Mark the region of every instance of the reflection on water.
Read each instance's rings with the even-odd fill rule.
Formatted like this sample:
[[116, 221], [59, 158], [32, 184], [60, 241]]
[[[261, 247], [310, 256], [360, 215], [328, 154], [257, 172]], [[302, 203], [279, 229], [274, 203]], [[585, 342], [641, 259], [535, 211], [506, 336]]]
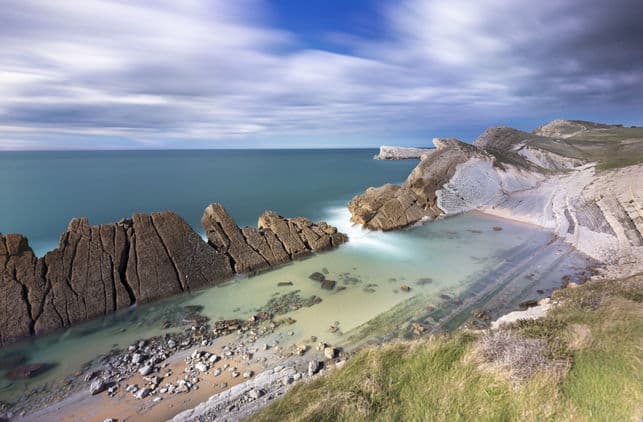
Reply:
[[[5, 353], [25, 352], [30, 362], [48, 362], [57, 364], [55, 368], [35, 379], [10, 383], [5, 379], [0, 398], [9, 399], [25, 389], [75, 371], [85, 362], [115, 347], [125, 347], [138, 339], [152, 336], [174, 329], [171, 320], [184, 318], [185, 305], [214, 320], [250, 317], [275, 296], [297, 291], [301, 297], [319, 296], [323, 301], [310, 307], [302, 307], [286, 314], [297, 322], [283, 329], [295, 332], [290, 338], [294, 342], [314, 336], [321, 341], [350, 347], [353, 340], [362, 342], [366, 337], [383, 335], [373, 321], [379, 316], [395, 314], [394, 322], [417, 317], [419, 308], [426, 312], [443, 305], [447, 297], [454, 302], [471, 288], [475, 295], [484, 289], [475, 283], [505, 266], [511, 266], [512, 252], [520, 249], [525, 256], [550, 241], [550, 234], [542, 230], [476, 214], [464, 215], [393, 233], [369, 232], [349, 224], [345, 207], [329, 209], [329, 222], [350, 235], [350, 242], [339, 249], [314, 256], [250, 278], [238, 278], [224, 285], [158, 303], [138, 307], [9, 349]], [[325, 272], [326, 278], [337, 281], [335, 290], [321, 290], [320, 283], [309, 279], [312, 272]], [[502, 226], [502, 231], [494, 230], [493, 226]], [[329, 329], [332, 324], [337, 330]]]

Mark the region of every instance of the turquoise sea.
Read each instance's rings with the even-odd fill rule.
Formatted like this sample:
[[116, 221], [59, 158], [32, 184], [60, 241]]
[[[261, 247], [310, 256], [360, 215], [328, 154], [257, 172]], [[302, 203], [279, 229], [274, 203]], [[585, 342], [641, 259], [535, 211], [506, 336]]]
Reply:
[[289, 217], [302, 215], [314, 219], [325, 218], [329, 207], [344, 203], [354, 195], [368, 187], [390, 182], [402, 182], [416, 163], [412, 160], [385, 162], [371, 159], [378, 150], [343, 149], [339, 150], [201, 150], [179, 151], [76, 151], [54, 152], [0, 152], [0, 233], [25, 233], [38, 256], [54, 246], [71, 218], [85, 216], [94, 224], [113, 222], [137, 212], [173, 210], [184, 218], [197, 230], [201, 231], [200, 219], [205, 207], [212, 202], [222, 202], [239, 225], [255, 225], [260, 212], [270, 209]]
[[[65, 377], [85, 362], [116, 347], [126, 347], [134, 341], [165, 332], [156, 315], [184, 305], [203, 305], [203, 314], [212, 319], [248, 318], [275, 296], [296, 291], [304, 297], [319, 295], [323, 302], [288, 313], [296, 323], [275, 334], [286, 345], [313, 337], [349, 349], [364, 343], [401, 336], [413, 321], [434, 329], [452, 328], [471, 315], [471, 310], [485, 307], [496, 315], [517, 306], [521, 299], [541, 297], [559, 285], [561, 276], [580, 269], [586, 262], [564, 245], [553, 242], [549, 231], [472, 212], [395, 232], [370, 232], [350, 224], [346, 205], [352, 196], [371, 186], [403, 181], [418, 161], [373, 161], [374, 150], [214, 150], [204, 151], [27, 152], [0, 153], [0, 233], [17, 232], [27, 235], [38, 256], [55, 246], [71, 217], [87, 216], [93, 224], [112, 222], [136, 212], [175, 210], [199, 232], [202, 210], [211, 202], [222, 202], [240, 225], [255, 225], [259, 214], [269, 208], [287, 217], [305, 216], [315, 220], [325, 220], [349, 235], [349, 242], [339, 248], [249, 278], [239, 277], [225, 284], [154, 304], [145, 305], [38, 339], [27, 341], [0, 352], [27, 354], [29, 361], [54, 363], [53, 369], [34, 379], [13, 382], [0, 378], [0, 400], [14, 400], [25, 392]], [[312, 272], [324, 270], [344, 288], [326, 292], [307, 278]], [[340, 330], [330, 333], [327, 327], [338, 322]], [[277, 287], [283, 280], [292, 282], [291, 286]], [[410, 293], [400, 289], [401, 285], [411, 286]]]

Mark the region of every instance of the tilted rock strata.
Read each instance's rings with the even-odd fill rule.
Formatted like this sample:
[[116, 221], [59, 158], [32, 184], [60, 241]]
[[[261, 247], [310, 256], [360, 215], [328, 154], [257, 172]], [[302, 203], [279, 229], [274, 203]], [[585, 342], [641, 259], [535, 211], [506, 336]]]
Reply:
[[[643, 271], [643, 163], [598, 173], [580, 157], [597, 156], [597, 148], [610, 148], [609, 142], [571, 142], [570, 137], [580, 134], [587, 137], [624, 136], [619, 125], [607, 125], [577, 121], [555, 121], [530, 133], [506, 127], [489, 128], [470, 145], [451, 139], [435, 139], [436, 152], [419, 163], [402, 186], [388, 185], [369, 189], [348, 203], [353, 221], [371, 229], [390, 230], [407, 226], [425, 218], [454, 214], [475, 209], [500, 216], [531, 223], [550, 229], [581, 251], [600, 261], [627, 266], [632, 274]], [[616, 135], [608, 131], [617, 127]], [[558, 136], [553, 139], [542, 135]]]
[[[49, 252], [42, 258], [36, 258], [25, 237], [10, 234], [0, 239], [0, 259], [2, 263], [2, 290], [6, 292], [0, 299], [0, 346], [16, 338], [45, 333], [124, 308], [136, 303], [148, 302], [186, 291], [195, 290], [230, 277], [233, 273], [226, 256], [209, 247], [185, 221], [173, 212], [163, 212], [150, 215], [139, 214], [117, 223], [91, 226], [85, 218], [72, 220], [66, 232], [61, 235], [58, 248]], [[21, 309], [16, 316], [15, 308]]]
[[436, 150], [427, 148], [404, 147], [394, 146], [381, 146], [378, 154], [374, 156], [374, 159], [381, 160], [390, 160], [413, 159], [420, 159], [423, 155], [427, 154], [431, 154]]
[[173, 212], [138, 214], [115, 223], [91, 226], [86, 218], [73, 219], [59, 240], [59, 246], [40, 259], [35, 256], [25, 237], [17, 234], [0, 235], [0, 347], [22, 337], [42, 334], [128, 307], [135, 303], [145, 303], [184, 292], [196, 290], [229, 279], [236, 273], [254, 273], [303, 255], [337, 246], [347, 240], [346, 236], [324, 223], [314, 224], [308, 220], [299, 218], [288, 220], [269, 212], [263, 213], [273, 226], [282, 225], [294, 228], [286, 242], [270, 228], [239, 228], [220, 204], [214, 204], [205, 209], [204, 222], [210, 244], [206, 243], [183, 219]]
[[[524, 187], [525, 183], [514, 175], [523, 172], [514, 166], [500, 163], [495, 156], [481, 149], [453, 138], [437, 138], [433, 140], [437, 150], [432, 154], [424, 157], [411, 173], [402, 186], [387, 185], [377, 188], [370, 188], [364, 193], [353, 198], [348, 205], [352, 221], [371, 229], [382, 230], [398, 229], [415, 223], [423, 219], [431, 219], [443, 214], [462, 212], [468, 208], [467, 203], [474, 197], [482, 192], [484, 197], [475, 199], [474, 204], [482, 204], [505, 191]], [[469, 189], [472, 179], [475, 187], [478, 180], [486, 183], [491, 174], [495, 183], [483, 191]], [[451, 206], [451, 202], [461, 202], [457, 205]], [[481, 163], [471, 167], [470, 163]]]

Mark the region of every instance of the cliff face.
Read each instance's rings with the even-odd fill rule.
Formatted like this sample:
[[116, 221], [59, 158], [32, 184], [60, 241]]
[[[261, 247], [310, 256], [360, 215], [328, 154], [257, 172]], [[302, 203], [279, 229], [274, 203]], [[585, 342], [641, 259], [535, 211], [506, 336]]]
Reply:
[[[643, 152], [643, 134], [639, 129], [577, 121], [555, 121], [530, 133], [506, 127], [489, 128], [471, 145], [452, 139], [435, 139], [436, 152], [419, 163], [402, 186], [388, 185], [369, 189], [351, 200], [349, 207], [353, 221], [371, 229], [390, 230], [404, 227], [421, 220], [477, 209], [505, 217], [536, 224], [550, 229], [586, 254], [601, 261], [631, 265], [632, 271], [643, 270], [643, 165], [630, 163]], [[626, 166], [608, 172], [596, 173], [595, 162], [603, 166]]]
[[531, 165], [514, 152], [514, 160], [501, 161], [491, 152], [452, 138], [435, 138], [433, 141], [436, 147], [435, 153], [423, 157], [402, 186], [387, 185], [377, 188], [370, 188], [364, 193], [353, 198], [348, 206], [352, 215], [351, 220], [368, 228], [378, 230], [394, 230], [413, 224], [423, 219], [431, 219], [444, 214], [451, 214], [473, 209], [506, 192], [514, 191], [535, 184], [538, 177], [530, 177], [525, 168]]
[[92, 318], [108, 314], [136, 303], [145, 303], [184, 292], [196, 290], [228, 279], [236, 273], [253, 273], [288, 261], [302, 255], [336, 246], [347, 241], [347, 237], [324, 223], [315, 224], [305, 219], [288, 220], [266, 211], [276, 223], [296, 227], [291, 238], [300, 240], [298, 253], [288, 253], [293, 244], [280, 240], [279, 234], [269, 227], [261, 229], [248, 228], [240, 229], [220, 204], [212, 204], [206, 210], [203, 220], [210, 242], [206, 243], [183, 219], [173, 212], [138, 214], [115, 223], [91, 226], [85, 218], [71, 220], [66, 232], [61, 235], [59, 246], [41, 258], [37, 258], [23, 236], [16, 234], [0, 235], [0, 347], [18, 338], [50, 332]]

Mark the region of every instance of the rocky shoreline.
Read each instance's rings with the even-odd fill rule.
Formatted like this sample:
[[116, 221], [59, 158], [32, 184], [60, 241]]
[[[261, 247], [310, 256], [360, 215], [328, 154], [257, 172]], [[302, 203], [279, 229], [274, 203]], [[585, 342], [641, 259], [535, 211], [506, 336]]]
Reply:
[[348, 240], [346, 236], [324, 222], [317, 224], [305, 218], [286, 219], [268, 210], [259, 217], [259, 228], [239, 228], [221, 204], [212, 204], [206, 209], [202, 221], [208, 237], [207, 243], [180, 217], [172, 212], [138, 214], [115, 223], [91, 226], [86, 218], [73, 219], [60, 238], [59, 247], [40, 258], [36, 257], [24, 236], [17, 234], [0, 235], [0, 347], [24, 338], [48, 333], [140, 303], [145, 303], [214, 285], [230, 279], [236, 274], [253, 274], [307, 255], [339, 246]]
[[[643, 150], [643, 139], [637, 129], [579, 121], [556, 120], [529, 133], [506, 127], [489, 128], [471, 145], [452, 138], [434, 138], [435, 152], [423, 158], [401, 186], [389, 184], [369, 189], [351, 200], [348, 207], [353, 222], [375, 230], [395, 230], [428, 220], [475, 210], [547, 228], [582, 252], [602, 262], [617, 263], [635, 273], [643, 267], [643, 164], [630, 164], [627, 157]], [[600, 171], [605, 165], [615, 168]]]

